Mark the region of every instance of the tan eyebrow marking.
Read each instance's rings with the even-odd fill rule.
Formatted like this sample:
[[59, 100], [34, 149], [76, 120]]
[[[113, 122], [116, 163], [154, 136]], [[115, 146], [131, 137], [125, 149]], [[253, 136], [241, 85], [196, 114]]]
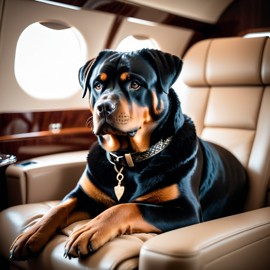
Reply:
[[125, 72], [120, 75], [120, 79], [121, 81], [125, 81], [125, 80], [129, 79], [129, 75], [128, 72]]
[[99, 76], [101, 81], [106, 81], [108, 77], [109, 76], [105, 73], [101, 73], [100, 76]]

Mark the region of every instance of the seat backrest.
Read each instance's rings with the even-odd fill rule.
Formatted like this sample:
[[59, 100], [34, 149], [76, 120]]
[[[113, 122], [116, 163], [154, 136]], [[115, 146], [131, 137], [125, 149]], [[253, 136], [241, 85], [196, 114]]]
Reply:
[[270, 166], [270, 38], [266, 37], [258, 38], [250, 38], [234, 37], [232, 38], [221, 38], [205, 40], [194, 45], [187, 53], [184, 58], [184, 64], [182, 74], [183, 86], [182, 84], [179, 93], [184, 113], [190, 116], [195, 123], [198, 134], [203, 139], [217, 143], [230, 150], [241, 162], [246, 167], [250, 181], [250, 190], [246, 205], [247, 210], [263, 207], [267, 204], [267, 189], [269, 192]]

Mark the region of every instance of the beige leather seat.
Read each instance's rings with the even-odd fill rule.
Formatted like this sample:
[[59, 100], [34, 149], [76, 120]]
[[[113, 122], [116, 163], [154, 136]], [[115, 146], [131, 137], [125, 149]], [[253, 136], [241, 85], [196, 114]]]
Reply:
[[[184, 83], [179, 91], [184, 112], [192, 117], [196, 124], [198, 134], [203, 138], [220, 144], [232, 151], [247, 169], [250, 179], [250, 190], [246, 205], [246, 212], [241, 214], [183, 228], [159, 235], [147, 234], [124, 235], [111, 241], [93, 255], [82, 260], [74, 259], [70, 260], [63, 258], [64, 244], [71, 231], [85, 221], [73, 224], [52, 239], [40, 255], [28, 262], [12, 262], [13, 267], [20, 267], [24, 269], [135, 269], [145, 270], [159, 269], [193, 269], [227, 269], [231, 270], [270, 269], [270, 198], [269, 194], [270, 166], [270, 38], [245, 39], [238, 37], [207, 40], [200, 42], [191, 48], [184, 58], [184, 66], [182, 76]], [[24, 203], [24, 205], [14, 206], [0, 213], [0, 253], [7, 259], [10, 244], [19, 232], [23, 231], [57, 202], [43, 202], [60, 198], [65, 194], [59, 189], [56, 193], [58, 182], [60, 187], [67, 181], [70, 188], [76, 183], [78, 176], [83, 169], [86, 152], [80, 152], [75, 159], [76, 163], [72, 163], [72, 153], [36, 158], [37, 164], [21, 167], [12, 164], [7, 170], [9, 191], [12, 195], [10, 204]], [[68, 156], [67, 162], [56, 162], [56, 160], [62, 160]], [[42, 202], [37, 203], [40, 197]], [[73, 179], [71, 171], [75, 174]]]

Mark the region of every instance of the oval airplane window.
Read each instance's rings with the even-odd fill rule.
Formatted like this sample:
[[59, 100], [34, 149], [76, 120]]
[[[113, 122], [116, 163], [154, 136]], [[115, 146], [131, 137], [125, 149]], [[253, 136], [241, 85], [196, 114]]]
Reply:
[[145, 48], [158, 49], [159, 49], [159, 47], [156, 41], [150, 38], [143, 36], [136, 35], [134, 36], [129, 36], [123, 39], [118, 45], [116, 50], [119, 51], [124, 51], [124, 52], [136, 50]]
[[24, 91], [31, 96], [38, 99], [61, 99], [70, 97], [80, 90], [80, 86], [78, 80], [78, 70], [86, 60], [86, 45], [81, 35], [73, 28], [61, 23], [47, 22], [49, 23], [35, 23], [27, 27], [21, 34], [17, 43], [15, 59], [15, 75], [19, 84]]

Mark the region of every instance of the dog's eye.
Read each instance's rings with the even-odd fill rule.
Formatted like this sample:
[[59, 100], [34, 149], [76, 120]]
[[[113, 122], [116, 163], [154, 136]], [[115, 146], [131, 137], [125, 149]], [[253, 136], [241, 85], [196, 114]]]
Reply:
[[129, 88], [132, 90], [136, 90], [140, 89], [141, 85], [139, 82], [140, 81], [134, 80], [130, 82]]
[[94, 85], [94, 88], [98, 91], [102, 90], [102, 84], [100, 82], [96, 82]]

